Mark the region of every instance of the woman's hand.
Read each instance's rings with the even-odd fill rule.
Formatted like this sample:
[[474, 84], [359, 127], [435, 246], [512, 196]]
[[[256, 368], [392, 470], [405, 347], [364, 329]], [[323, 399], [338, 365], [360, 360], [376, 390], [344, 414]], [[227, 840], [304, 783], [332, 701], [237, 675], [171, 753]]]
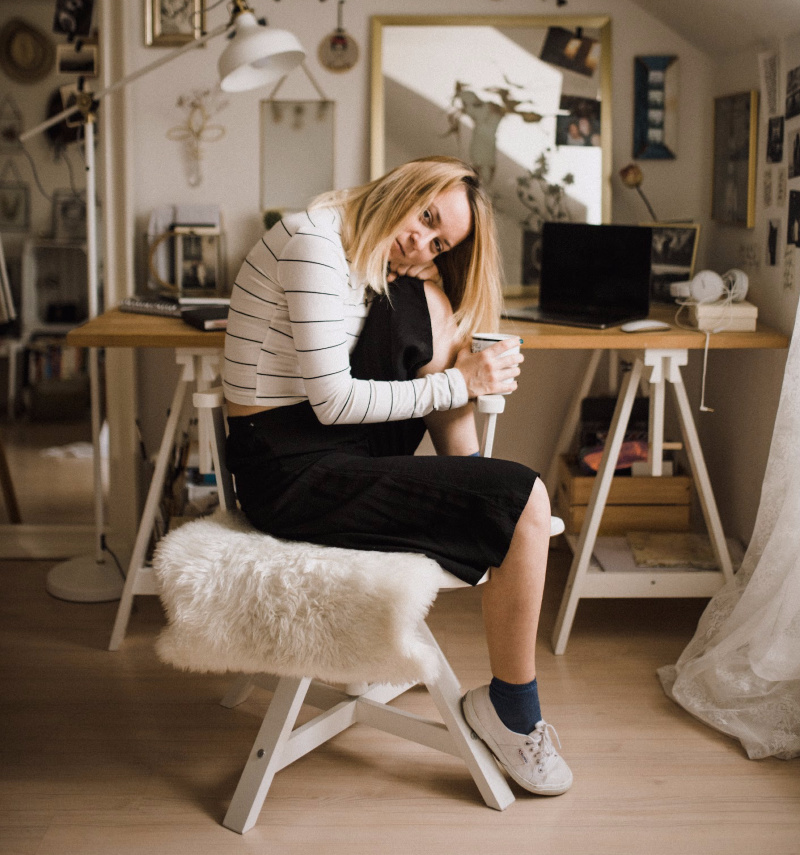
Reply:
[[407, 263], [394, 261], [390, 263], [387, 274], [387, 282], [392, 282], [400, 276], [407, 276], [429, 282], [436, 285], [441, 285], [442, 281], [438, 269], [435, 264], [431, 261], [424, 263]]
[[511, 338], [502, 340], [479, 352], [473, 354], [468, 347], [460, 350], [456, 358], [455, 367], [461, 371], [466, 383], [470, 399], [484, 395], [515, 391], [517, 387], [516, 377], [521, 373], [519, 366], [525, 359], [521, 352], [510, 353], [511, 349], [519, 347], [519, 339]]

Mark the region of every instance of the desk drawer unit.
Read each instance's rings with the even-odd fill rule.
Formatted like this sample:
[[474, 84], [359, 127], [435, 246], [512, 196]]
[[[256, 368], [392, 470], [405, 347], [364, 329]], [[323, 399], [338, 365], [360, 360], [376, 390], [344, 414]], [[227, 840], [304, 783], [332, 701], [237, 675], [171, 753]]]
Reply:
[[[690, 508], [692, 489], [692, 477], [679, 475], [656, 477], [650, 476], [614, 477], [599, 529], [599, 535], [622, 535], [629, 531], [686, 531], [690, 529]], [[568, 455], [562, 455], [559, 462], [559, 473], [556, 503], [569, 534], [580, 534], [596, 478], [580, 474], [577, 459]]]

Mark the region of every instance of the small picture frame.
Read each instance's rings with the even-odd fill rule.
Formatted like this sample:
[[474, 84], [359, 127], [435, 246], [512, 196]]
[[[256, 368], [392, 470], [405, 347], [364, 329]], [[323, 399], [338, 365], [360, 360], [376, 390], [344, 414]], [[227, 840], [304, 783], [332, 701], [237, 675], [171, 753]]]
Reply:
[[712, 218], [721, 224], [752, 228], [755, 223], [756, 169], [756, 152], [758, 129], [758, 92], [753, 90], [715, 98], [714, 104], [713, 165]]
[[213, 226], [175, 226], [172, 231], [174, 238], [174, 279], [181, 297], [223, 296], [224, 284], [221, 268], [221, 237], [220, 230]]
[[676, 158], [678, 89], [676, 56], [636, 56], [634, 70], [634, 130], [633, 157], [639, 159], [672, 159]]
[[29, 230], [30, 224], [30, 189], [28, 185], [22, 182], [0, 182], [0, 232], [25, 232]]
[[203, 0], [142, 0], [145, 4], [145, 42], [148, 46], [159, 47], [180, 46], [199, 39], [205, 30], [205, 9]]
[[86, 203], [84, 198], [70, 190], [57, 190], [53, 192], [52, 215], [52, 224], [53, 240], [61, 242], [78, 242], [85, 241], [87, 237]]
[[73, 75], [90, 78], [96, 78], [99, 72], [98, 45], [78, 41], [73, 43], [60, 44], [56, 45], [56, 68], [58, 74]]
[[670, 292], [670, 287], [673, 283], [688, 281], [693, 277], [699, 241], [700, 225], [692, 223], [651, 223], [642, 224], [652, 228], [653, 238], [651, 258], [651, 282], [650, 295], [652, 301], [662, 303], [674, 303], [675, 299]]

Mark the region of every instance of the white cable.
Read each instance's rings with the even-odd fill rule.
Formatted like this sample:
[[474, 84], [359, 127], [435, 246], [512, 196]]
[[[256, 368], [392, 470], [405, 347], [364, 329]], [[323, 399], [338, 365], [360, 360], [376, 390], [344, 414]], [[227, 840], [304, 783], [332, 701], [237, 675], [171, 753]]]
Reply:
[[680, 328], [693, 331], [700, 331], [705, 333], [705, 339], [701, 388], [701, 399], [698, 411], [713, 413], [715, 409], [705, 406], [705, 393], [707, 374], [707, 361], [711, 335], [723, 331], [729, 325], [732, 315], [731, 305], [733, 300], [729, 289], [723, 301], [723, 310], [727, 310], [727, 317], [721, 318], [724, 322], [711, 330], [699, 330], [697, 326], [692, 326], [681, 321], [680, 314], [685, 309], [699, 305], [698, 301], [689, 298], [683, 299], [676, 299], [678, 306], [675, 317], [675, 324]]
[[706, 330], [705, 333], [705, 342], [703, 362], [703, 367], [701, 387], [701, 399], [699, 409], [702, 412], [708, 412], [713, 413], [714, 409], [705, 406], [705, 391], [707, 371], [707, 361], [710, 338], [712, 331]]

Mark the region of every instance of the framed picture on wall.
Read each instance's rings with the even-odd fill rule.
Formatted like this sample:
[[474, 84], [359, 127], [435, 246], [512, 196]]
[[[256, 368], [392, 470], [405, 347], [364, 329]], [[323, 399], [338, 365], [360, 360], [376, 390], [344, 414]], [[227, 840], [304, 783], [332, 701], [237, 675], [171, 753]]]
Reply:
[[676, 155], [678, 87], [677, 56], [639, 56], [634, 59], [634, 132], [633, 157], [639, 159], [674, 159]]
[[756, 151], [758, 124], [758, 91], [749, 91], [716, 98], [714, 103], [712, 217], [717, 223], [752, 228], [755, 222], [756, 163]]
[[56, 190], [53, 194], [52, 225], [53, 237], [55, 241], [73, 242], [86, 240], [87, 234], [87, 216], [85, 199], [70, 190]]
[[22, 182], [0, 182], [0, 231], [19, 232], [27, 232], [30, 224], [30, 189], [28, 185]]
[[699, 241], [700, 225], [691, 223], [644, 223], [652, 229], [651, 280], [651, 299], [657, 302], [672, 303], [676, 302], [669, 291], [672, 283], [688, 281], [693, 277]]
[[142, 0], [145, 4], [145, 41], [148, 46], [179, 46], [200, 38], [205, 29], [205, 14], [203, 0]]

